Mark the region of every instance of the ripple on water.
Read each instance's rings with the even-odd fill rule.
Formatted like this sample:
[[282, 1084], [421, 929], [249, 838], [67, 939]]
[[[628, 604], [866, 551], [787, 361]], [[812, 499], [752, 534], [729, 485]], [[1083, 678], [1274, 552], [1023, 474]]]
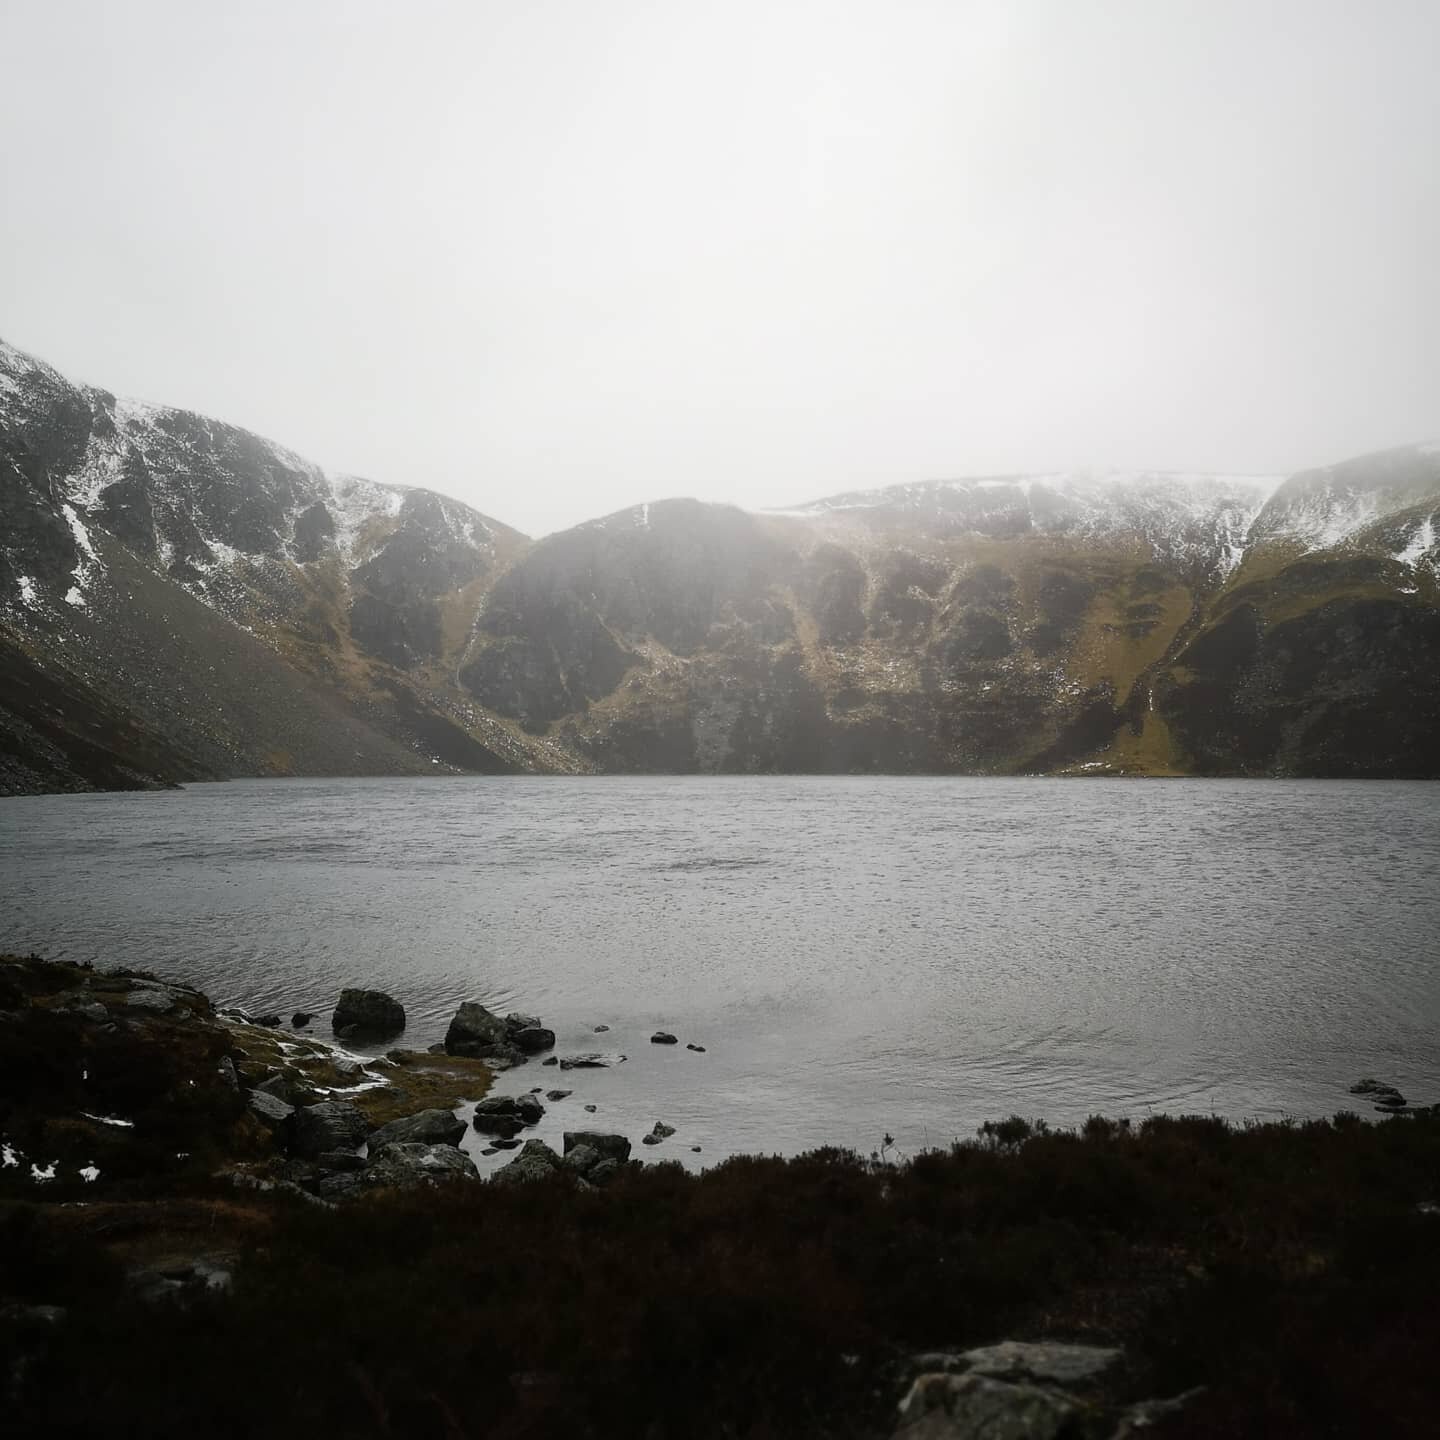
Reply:
[[[546, 1124], [605, 1123], [638, 1135], [660, 1118], [684, 1125], [653, 1157], [711, 1161], [735, 1150], [795, 1150], [830, 1142], [871, 1150], [888, 1130], [908, 1149], [970, 1133], [982, 1119], [1019, 1111], [1070, 1124], [1092, 1113], [1196, 1109], [1232, 1115], [1332, 1113], [1358, 1073], [1384, 1074], [1417, 1100], [1440, 1099], [1440, 976], [1432, 952], [1440, 924], [1440, 810], [1434, 785], [1394, 783], [705, 778], [245, 781], [156, 795], [26, 797], [0, 803], [0, 946], [153, 969], [205, 987], [221, 1003], [325, 1012], [343, 985], [376, 985], [401, 997], [410, 1017], [407, 1045], [436, 1041], [462, 998], [540, 1013], [559, 1033], [561, 1050], [594, 1049], [596, 1023], [612, 1025], [605, 1044], [632, 1057], [616, 1071], [569, 1072], [575, 1093]], [[500, 1089], [529, 1089], [555, 1073], [532, 1066], [501, 1079]], [[647, 1043], [661, 1026], [681, 1036], [673, 1051]]]

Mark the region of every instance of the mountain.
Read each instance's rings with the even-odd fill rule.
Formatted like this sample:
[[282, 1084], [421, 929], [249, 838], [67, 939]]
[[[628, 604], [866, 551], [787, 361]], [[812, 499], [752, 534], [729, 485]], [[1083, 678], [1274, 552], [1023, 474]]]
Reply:
[[332, 475], [267, 440], [188, 412], [121, 401], [0, 345], [0, 790], [131, 784], [234, 775], [483, 771], [920, 772], [1431, 776], [1440, 774], [1440, 447], [1412, 446], [1285, 478], [1132, 473], [1005, 476], [899, 485], [760, 514], [682, 499], [637, 506], [535, 542], [457, 502], [427, 491]]
[[480, 595], [527, 540], [509, 527], [429, 491], [334, 475], [251, 433], [186, 411], [125, 401], [99, 389], [72, 384], [47, 365], [0, 342], [0, 675], [0, 789], [76, 788], [265, 774], [392, 774], [533, 768], [532, 745], [478, 715], [457, 696], [449, 677]]
[[1003, 477], [895, 486], [762, 515], [682, 500], [634, 508], [539, 542], [498, 579], [486, 598], [458, 679], [485, 708], [561, 740], [600, 770], [1026, 772], [1072, 769], [1145, 774], [1440, 775], [1440, 546], [1440, 451], [1416, 446], [1285, 480], [1154, 474]]

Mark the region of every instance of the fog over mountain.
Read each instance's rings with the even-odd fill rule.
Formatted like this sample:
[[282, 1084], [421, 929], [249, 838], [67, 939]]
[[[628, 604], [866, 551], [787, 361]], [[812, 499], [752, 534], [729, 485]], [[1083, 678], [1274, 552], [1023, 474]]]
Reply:
[[539, 536], [642, 501], [684, 495], [761, 510], [888, 483], [1073, 469], [1288, 474], [1433, 434], [1440, 365], [1437, 7], [1419, 0], [959, 3], [587, 3], [249, 4], [11, 0], [0, 17], [0, 46], [17, 58], [0, 98], [0, 334], [79, 379], [274, 434], [334, 472], [385, 476], [453, 496]]

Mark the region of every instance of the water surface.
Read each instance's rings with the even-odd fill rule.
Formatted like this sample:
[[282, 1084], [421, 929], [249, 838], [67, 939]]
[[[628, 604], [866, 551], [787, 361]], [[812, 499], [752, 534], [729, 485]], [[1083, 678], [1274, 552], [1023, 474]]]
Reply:
[[[0, 948], [151, 969], [253, 1010], [327, 1010], [343, 985], [391, 990], [409, 1011], [408, 1046], [437, 1041], [461, 999], [535, 1012], [559, 1033], [561, 1053], [600, 1047], [629, 1055], [615, 1070], [558, 1073], [535, 1062], [502, 1078], [498, 1089], [573, 1088], [537, 1132], [549, 1139], [583, 1123], [639, 1135], [663, 1118], [679, 1133], [647, 1155], [704, 1163], [737, 1151], [795, 1152], [824, 1143], [873, 1150], [888, 1131], [904, 1152], [971, 1134], [982, 1120], [1018, 1112], [1070, 1124], [1100, 1113], [1213, 1112], [1235, 1117], [1327, 1114], [1349, 1102], [1344, 1087], [1363, 1072], [1394, 1082], [1414, 1101], [1440, 1100], [1440, 787], [1418, 783], [825, 778], [478, 778], [246, 781], [160, 793], [30, 797], [0, 801]], [[648, 1043], [659, 1026], [681, 1037], [673, 1049]]]

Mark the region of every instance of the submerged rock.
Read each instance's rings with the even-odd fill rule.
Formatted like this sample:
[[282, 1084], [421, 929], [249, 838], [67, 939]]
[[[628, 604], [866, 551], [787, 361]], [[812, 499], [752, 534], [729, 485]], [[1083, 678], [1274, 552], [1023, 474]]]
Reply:
[[678, 1043], [677, 1037], [669, 1032], [658, 1031], [651, 1035], [651, 1044], [670, 1045], [674, 1045]]
[[687, 1043], [686, 1048], [690, 1051], [698, 1053], [706, 1053], [706, 1047], [702, 1045], [691, 1043]]
[[553, 1089], [545, 1092], [546, 1099], [552, 1102], [557, 1102], [566, 1098], [573, 1094], [573, 1090], [563, 1089]]
[[642, 1138], [642, 1143], [649, 1146], [656, 1145], [675, 1134], [675, 1128], [657, 1120], [650, 1132]]
[[292, 1016], [291, 1021], [293, 1028], [299, 1029], [308, 1026], [314, 1017], [313, 1012], [296, 1011]]
[[406, 1014], [400, 1003], [383, 991], [347, 988], [343, 990], [332, 1014], [332, 1029], [338, 1035], [359, 1039], [383, 1039], [402, 1032], [406, 1024]]
[[558, 1062], [561, 1070], [568, 1070], [586, 1068], [604, 1068], [623, 1063], [627, 1057], [618, 1054], [597, 1052], [587, 1052], [560, 1058]]

